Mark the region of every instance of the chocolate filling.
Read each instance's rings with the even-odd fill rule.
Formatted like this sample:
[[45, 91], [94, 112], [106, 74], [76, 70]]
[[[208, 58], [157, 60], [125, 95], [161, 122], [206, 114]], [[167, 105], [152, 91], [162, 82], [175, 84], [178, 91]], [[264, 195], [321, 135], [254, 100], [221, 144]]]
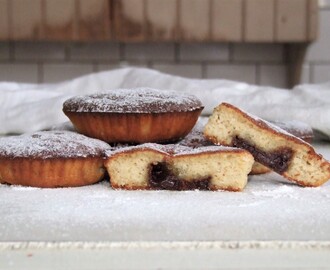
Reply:
[[170, 190], [192, 190], [196, 189], [201, 190], [209, 190], [209, 182], [212, 177], [208, 177], [201, 179], [195, 179], [191, 181], [187, 181], [182, 179], [177, 178], [170, 170], [165, 162], [160, 162], [155, 164], [151, 164], [149, 178], [149, 186], [155, 189]]
[[266, 152], [259, 149], [255, 146], [248, 142], [248, 141], [238, 137], [239, 136], [235, 136], [232, 142], [233, 146], [244, 149], [248, 151], [252, 154], [256, 161], [270, 168], [276, 172], [281, 174], [287, 170], [293, 155], [292, 149], [285, 147], [279, 148], [278, 150], [270, 152]]

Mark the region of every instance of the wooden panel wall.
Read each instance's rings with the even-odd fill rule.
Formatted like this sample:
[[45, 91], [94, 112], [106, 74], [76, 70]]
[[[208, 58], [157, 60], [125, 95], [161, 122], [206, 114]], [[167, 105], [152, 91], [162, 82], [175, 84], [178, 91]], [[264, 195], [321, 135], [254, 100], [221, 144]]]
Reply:
[[161, 41], [208, 42], [212, 41], [221, 42], [306, 42], [316, 39], [318, 26], [318, 0], [312, 0], [55, 0], [0, 0], [0, 40], [92, 40], [114, 40], [126, 42]]
[[10, 34], [11, 38], [15, 40], [37, 40], [41, 38], [43, 34], [42, 13], [41, 4], [42, 4], [41, 0], [25, 1], [27, 0], [11, 0], [9, 2], [11, 14], [9, 14]]
[[146, 3], [146, 16], [147, 32], [147, 36], [148, 40], [157, 41], [167, 41], [176, 40], [178, 36], [178, 31], [177, 24], [178, 26], [177, 5], [177, 0], [146, 0], [145, 5]]
[[251, 0], [245, 2], [245, 9], [244, 40], [250, 42], [270, 42], [274, 40], [274, 23], [275, 5], [274, 0], [265, 1], [263, 0]]
[[179, 40], [188, 41], [201, 41], [210, 40], [210, 1], [206, 0], [180, 0], [179, 3], [179, 30], [180, 28]]
[[276, 30], [275, 37], [276, 41], [284, 41], [289, 40], [295, 42], [303, 41], [308, 39], [308, 31], [307, 20], [308, 22], [307, 14], [308, 0], [277, 0], [276, 5]]
[[51, 40], [62, 40], [60, 39], [69, 40], [73, 40], [78, 39], [77, 22], [76, 17], [77, 19], [75, 0], [45, 0], [45, 35], [46, 39]]
[[243, 35], [242, 27], [243, 17], [243, 0], [211, 0], [211, 39], [215, 41], [225, 41], [238, 42], [242, 41]]
[[5, 40], [9, 39], [9, 2], [6, 0], [0, 0], [0, 40]]
[[145, 0], [113, 0], [114, 16], [114, 31], [115, 39], [122, 41], [144, 41], [145, 39], [146, 26], [145, 13]]
[[110, 10], [108, 0], [95, 0], [91, 1], [81, 0], [78, 3], [77, 13], [78, 21], [78, 32], [79, 40], [102, 40], [111, 38], [110, 21]]
[[317, 38], [318, 34], [319, 10], [318, 1], [308, 1], [307, 14], [308, 12], [308, 20], [309, 20], [307, 24], [308, 28], [308, 39], [310, 40], [314, 40]]

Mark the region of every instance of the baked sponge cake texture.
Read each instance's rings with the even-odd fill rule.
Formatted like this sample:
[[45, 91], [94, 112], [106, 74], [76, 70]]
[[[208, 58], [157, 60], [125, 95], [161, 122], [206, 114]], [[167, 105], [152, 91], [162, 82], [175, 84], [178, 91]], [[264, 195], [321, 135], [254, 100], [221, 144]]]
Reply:
[[255, 160], [287, 178], [288, 179], [301, 185], [314, 187], [319, 186], [326, 182], [330, 177], [330, 163], [320, 155], [316, 153], [311, 145], [279, 128], [278, 127], [256, 117], [251, 115], [232, 105], [227, 103], [223, 103], [215, 108], [204, 130], [204, 135], [214, 143], [224, 145], [242, 148], [247, 150], [254, 156]]
[[247, 151], [235, 148], [215, 146], [208, 146], [195, 149], [183, 146], [175, 145], [166, 145], [152, 144], [148, 143], [137, 146], [123, 148], [115, 151], [109, 151], [105, 166], [109, 174], [112, 187], [126, 189], [153, 189], [176, 190], [189, 190], [193, 189], [208, 190], [220, 190], [241, 191], [245, 186], [247, 182], [247, 176], [251, 169], [254, 160], [251, 154]]

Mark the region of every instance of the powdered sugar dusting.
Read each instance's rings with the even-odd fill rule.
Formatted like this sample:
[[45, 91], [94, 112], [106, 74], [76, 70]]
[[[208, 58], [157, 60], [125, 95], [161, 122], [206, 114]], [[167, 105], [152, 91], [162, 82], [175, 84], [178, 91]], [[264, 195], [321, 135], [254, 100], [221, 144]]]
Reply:
[[305, 139], [312, 139], [313, 137], [313, 131], [311, 127], [307, 124], [303, 122], [294, 120], [290, 120], [292, 121], [284, 121], [286, 122], [280, 121], [271, 121], [271, 123], [275, 125], [300, 138]]
[[109, 157], [116, 155], [120, 153], [125, 153], [135, 151], [139, 151], [150, 150], [159, 152], [165, 154], [167, 154], [170, 148], [172, 148], [172, 146], [160, 145], [161, 144], [151, 143], [146, 143], [144, 144], [136, 145], [134, 146], [120, 145], [106, 151], [105, 154], [108, 158]]
[[251, 177], [245, 190], [241, 192], [180, 191], [138, 191], [112, 190], [108, 181], [93, 185], [76, 188], [42, 189], [20, 188], [16, 186], [0, 185], [0, 196], [2, 200], [0, 207], [0, 213], [2, 220], [0, 227], [0, 241], [7, 241], [135, 241], [162, 240], [166, 241], [245, 240], [330, 240], [329, 213], [330, 209], [329, 198], [330, 184], [326, 184], [319, 189], [305, 188], [280, 182], [281, 178], [273, 173], [267, 175]]
[[121, 89], [111, 90], [106, 92], [84, 96], [78, 96], [71, 98], [64, 102], [63, 107], [64, 112], [82, 112], [125, 113], [158, 113], [171, 112], [192, 111], [198, 109], [203, 108], [202, 103], [195, 96], [180, 92], [159, 90], [148, 88], [137, 88], [133, 89]]
[[246, 151], [238, 148], [223, 146], [213, 145], [215, 146], [203, 146], [195, 148], [187, 147], [178, 145], [174, 150], [175, 154], [174, 153], [175, 156], [190, 155], [196, 155], [206, 153], [225, 152], [244, 152]]
[[[330, 181], [318, 188], [305, 188], [289, 183], [281, 176], [274, 173], [264, 175], [256, 176], [250, 176], [248, 184], [242, 192], [210, 191], [137, 191], [113, 190], [107, 181], [88, 186], [76, 188], [42, 189], [16, 186], [0, 185], [0, 197], [2, 201], [0, 208], [1, 223], [0, 228], [0, 241], [138, 241], [159, 240], [170, 241], [265, 240], [330, 241], [330, 235]], [[316, 147], [326, 158], [330, 158], [330, 143], [317, 143]]]
[[111, 147], [104, 142], [96, 139], [93, 139], [77, 133], [68, 131], [43, 131], [35, 133], [16, 136], [4, 137], [0, 138], [0, 157], [11, 158], [27, 157], [32, 158], [55, 158], [59, 157], [66, 158], [98, 156], [103, 156], [104, 152]]
[[203, 146], [207, 146], [214, 145], [214, 144], [205, 138], [203, 134], [203, 130], [208, 118], [204, 117], [200, 117], [197, 122], [196, 124], [189, 134], [179, 142], [177, 143], [180, 145], [186, 146], [188, 147], [195, 148]]
[[241, 152], [246, 150], [244, 150], [232, 147], [222, 146], [212, 145], [214, 146], [202, 146], [197, 148], [193, 148], [177, 144], [172, 144], [164, 145], [153, 143], [147, 143], [139, 145], [133, 146], [128, 146], [120, 147], [114, 150], [106, 150], [106, 156], [109, 157], [117, 155], [119, 153], [123, 153], [127, 152], [136, 151], [151, 150], [163, 153], [163, 154], [167, 155], [167, 154], [175, 156], [190, 155], [196, 155], [204, 153], [217, 152]]

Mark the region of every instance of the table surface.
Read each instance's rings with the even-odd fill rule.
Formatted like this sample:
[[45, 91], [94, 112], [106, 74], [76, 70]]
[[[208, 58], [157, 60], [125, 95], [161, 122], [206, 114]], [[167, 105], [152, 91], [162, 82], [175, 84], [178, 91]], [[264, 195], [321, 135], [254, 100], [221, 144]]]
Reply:
[[[286, 181], [280, 176], [274, 173], [250, 177], [248, 184], [243, 192], [175, 191], [123, 191], [113, 190], [106, 181], [90, 186], [75, 188], [45, 189], [27, 187], [0, 185], [0, 214], [1, 218], [0, 229], [0, 241], [188, 241], [214, 241], [233, 240], [238, 241], [259, 240], [268, 241], [279, 240], [294, 241], [299, 240], [330, 241], [330, 181], [319, 188], [303, 188]], [[326, 158], [330, 159], [330, 143], [317, 143], [316, 147]]]
[[[318, 188], [303, 188], [289, 182], [274, 173], [269, 174], [250, 177], [248, 185], [243, 192], [173, 191], [120, 191], [112, 190], [108, 182], [77, 188], [45, 189], [27, 187], [0, 185], [0, 269], [182, 269], [296, 269], [330, 269], [330, 182]], [[330, 143], [316, 143], [315, 148], [330, 160]]]

